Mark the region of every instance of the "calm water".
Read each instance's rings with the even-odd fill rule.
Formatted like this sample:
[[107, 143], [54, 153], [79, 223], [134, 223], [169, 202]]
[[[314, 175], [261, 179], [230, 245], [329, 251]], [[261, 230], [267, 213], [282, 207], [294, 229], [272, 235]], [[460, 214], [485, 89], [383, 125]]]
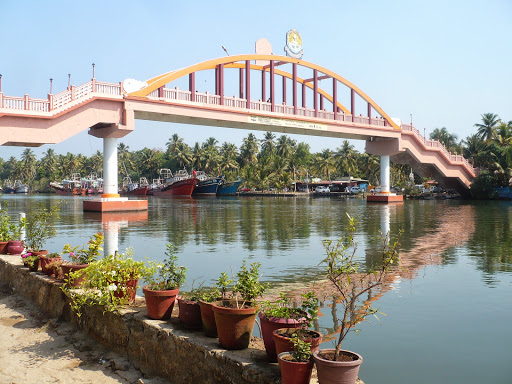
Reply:
[[[82, 213], [82, 198], [64, 198], [57, 238], [47, 243], [48, 250], [60, 251], [65, 243], [76, 245], [85, 243], [93, 232], [118, 229], [119, 251], [133, 246], [137, 258], [148, 257], [158, 261], [164, 257], [165, 244], [171, 242], [176, 245], [181, 263], [188, 268], [188, 282], [211, 284], [222, 271], [237, 271], [243, 260], [262, 262], [263, 280], [270, 282], [274, 289], [286, 289], [287, 284], [307, 284], [322, 278], [322, 268], [317, 265], [323, 256], [322, 239], [339, 239], [344, 232], [347, 213], [358, 218], [357, 257], [370, 266], [378, 255], [379, 230], [389, 228], [393, 235], [402, 230], [402, 268], [375, 305], [388, 316], [362, 326], [359, 334], [350, 334], [344, 343], [344, 348], [360, 353], [365, 358], [359, 375], [367, 384], [428, 383], [512, 383], [511, 357], [512, 333], [509, 326], [512, 316], [511, 292], [512, 288], [512, 202], [408, 201], [400, 205], [372, 205], [358, 199], [298, 198], [149, 199], [149, 213], [130, 217], [116, 215], [105, 224], [97, 214]], [[2, 196], [0, 200], [8, 200], [10, 213], [29, 212], [39, 200], [54, 205], [60, 198], [45, 196]], [[336, 306], [330, 301], [325, 301], [317, 326], [327, 339], [331, 338], [337, 325]], [[327, 340], [322, 347], [329, 348], [333, 343]]]

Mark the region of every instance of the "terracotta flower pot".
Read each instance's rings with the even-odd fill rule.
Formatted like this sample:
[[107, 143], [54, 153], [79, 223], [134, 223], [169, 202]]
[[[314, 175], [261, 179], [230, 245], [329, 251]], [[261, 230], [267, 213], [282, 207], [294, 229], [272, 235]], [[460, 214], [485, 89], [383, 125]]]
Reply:
[[8, 253], [7, 247], [8, 245], [8, 241], [0, 241], [0, 254], [2, 254], [4, 255]]
[[353, 352], [347, 351], [341, 351], [350, 358], [355, 359], [350, 361], [333, 361], [321, 356], [325, 354], [333, 357], [335, 350], [333, 349], [322, 350], [314, 352], [313, 357], [316, 364], [319, 384], [355, 384], [357, 379], [360, 366], [362, 364], [363, 358], [359, 355]]
[[[273, 331], [273, 338], [275, 343], [275, 347], [277, 355], [283, 352], [292, 351], [293, 349], [293, 345], [291, 341], [291, 338], [294, 330], [289, 328], [283, 328]], [[308, 333], [306, 337], [300, 337], [306, 342], [311, 343], [311, 351], [314, 352], [318, 350], [323, 338], [321, 333], [311, 330], [301, 330], [299, 331]]]
[[43, 250], [39, 251], [30, 251], [31, 254], [37, 256], [45, 256], [49, 253], [48, 252], [47, 250]]
[[215, 316], [213, 310], [212, 303], [205, 302], [200, 300], [199, 303], [200, 307], [203, 330], [206, 336], [211, 337], [218, 337], [217, 326], [216, 327]]
[[214, 312], [220, 344], [225, 348], [231, 350], [236, 350], [248, 348], [252, 334], [256, 319], [256, 315], [259, 310], [259, 306], [249, 306], [253, 303], [247, 302], [243, 308], [237, 308], [234, 300], [223, 300], [211, 304]]
[[8, 242], [7, 249], [8, 253], [11, 255], [21, 255], [24, 249], [24, 245], [23, 241], [19, 241], [11, 240]]
[[83, 283], [85, 279], [85, 276], [81, 276], [73, 280], [73, 281], [70, 285], [68, 282], [70, 273], [78, 271], [88, 267], [88, 264], [82, 264], [78, 265], [74, 264], [61, 264], [62, 274], [63, 274], [63, 278], [67, 283], [69, 286], [74, 287], [80, 287]]
[[281, 373], [281, 384], [309, 384], [312, 374], [314, 364], [313, 360], [306, 362], [295, 362], [287, 359], [287, 357], [291, 357], [292, 354], [289, 352], [283, 352], [278, 355], [278, 361]]
[[135, 301], [137, 285], [138, 285], [138, 279], [133, 279], [126, 282], [127, 283], [111, 282], [118, 287], [116, 291], [114, 291], [113, 296], [117, 298], [122, 298], [120, 299], [128, 298], [128, 303], [131, 304]]
[[143, 291], [145, 298], [148, 317], [151, 319], [160, 320], [166, 320], [170, 318], [174, 307], [176, 298], [179, 292], [179, 289], [169, 290], [153, 290], [148, 288], [148, 286], [144, 286]]
[[191, 329], [201, 329], [202, 325], [201, 314], [199, 302], [195, 301], [191, 301], [178, 298], [179, 313], [179, 317], [182, 322], [186, 328]]
[[303, 323], [300, 320], [271, 317], [267, 318], [262, 312], [259, 312], [258, 316], [260, 320], [262, 337], [264, 342], [265, 347], [268, 359], [272, 362], [277, 362], [277, 355], [276, 351], [275, 344], [272, 334], [274, 330], [284, 328], [301, 328]]
[[49, 276], [54, 275], [55, 271], [56, 270], [52, 267], [48, 267], [48, 265], [54, 262], [61, 261], [62, 261], [62, 257], [53, 257], [49, 258], [45, 256], [40, 256], [40, 263], [42, 272]]

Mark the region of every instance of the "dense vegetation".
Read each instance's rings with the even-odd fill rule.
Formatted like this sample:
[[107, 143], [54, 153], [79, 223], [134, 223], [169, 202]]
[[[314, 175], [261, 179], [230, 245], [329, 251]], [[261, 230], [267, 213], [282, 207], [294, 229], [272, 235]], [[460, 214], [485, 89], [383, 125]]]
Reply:
[[[132, 152], [122, 141], [118, 146], [119, 177], [130, 176], [134, 181], [143, 176], [150, 180], [158, 177], [159, 168], [169, 168], [174, 171], [182, 168], [204, 170], [208, 174], [224, 174], [227, 179], [244, 178], [244, 186], [267, 189], [271, 186], [280, 189], [291, 185], [292, 181], [315, 177], [333, 180], [340, 177], [349, 176], [368, 180], [375, 185], [379, 185], [380, 162], [379, 157], [359, 152], [345, 139], [334, 152], [328, 149], [312, 154], [307, 143], [295, 141], [286, 135], [277, 136], [268, 131], [262, 140], [258, 140], [254, 134], [249, 133], [239, 148], [235, 144], [226, 142], [220, 145], [213, 136], [201, 144], [197, 142], [191, 147], [175, 133], [166, 144], [166, 151], [147, 148]], [[482, 115], [482, 122], [475, 125], [477, 132], [457, 143], [457, 136], [449, 133], [445, 127], [434, 129], [429, 138], [441, 141], [451, 152], [462, 154], [476, 167], [481, 169], [480, 176], [475, 180], [474, 189], [478, 196], [485, 197], [496, 186], [509, 186], [512, 179], [512, 121], [502, 122], [496, 114], [488, 113]], [[12, 157], [6, 161], [0, 158], [0, 180], [22, 180], [29, 183], [33, 189], [43, 189], [50, 181], [68, 178], [75, 172], [85, 176], [93, 173], [102, 174], [102, 154], [98, 151], [90, 157], [79, 154], [58, 155], [50, 147], [39, 161], [31, 149], [27, 148], [19, 159]], [[392, 164], [391, 185], [406, 186], [410, 170], [409, 166]]]

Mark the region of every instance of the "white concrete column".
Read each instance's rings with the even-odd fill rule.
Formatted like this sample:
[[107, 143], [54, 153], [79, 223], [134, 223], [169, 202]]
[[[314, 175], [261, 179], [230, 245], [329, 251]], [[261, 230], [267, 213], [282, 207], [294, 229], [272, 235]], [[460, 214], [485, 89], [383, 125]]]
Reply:
[[388, 156], [381, 156], [380, 165], [381, 193], [389, 193], [390, 191], [390, 157]]
[[103, 186], [103, 193], [102, 197], [119, 197], [118, 190], [118, 170], [117, 147], [117, 138], [103, 138], [103, 173], [104, 177]]

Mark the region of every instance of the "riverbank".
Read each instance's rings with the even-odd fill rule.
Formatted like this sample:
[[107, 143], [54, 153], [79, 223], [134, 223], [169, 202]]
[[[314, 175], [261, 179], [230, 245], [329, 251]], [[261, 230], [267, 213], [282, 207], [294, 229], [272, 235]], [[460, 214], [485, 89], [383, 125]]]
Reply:
[[[90, 352], [95, 348], [88, 344], [91, 337], [99, 341], [110, 350], [120, 354], [123, 359], [112, 358], [100, 348], [96, 354], [92, 354], [92, 361], [106, 366], [97, 367], [103, 375], [108, 375], [110, 367], [117, 371], [118, 366], [125, 367], [131, 376], [127, 381], [133, 383], [145, 383], [144, 379], [134, 377], [138, 375], [137, 369], [147, 377], [161, 376], [173, 383], [233, 383], [276, 384], [280, 382], [279, 365], [268, 363], [261, 338], [253, 337], [248, 350], [236, 351], [229, 351], [219, 348], [217, 339], [207, 338], [200, 332], [185, 331], [177, 317], [176, 308], [170, 321], [148, 320], [143, 300], [139, 296], [134, 305], [120, 310], [116, 313], [103, 313], [102, 308], [88, 307], [79, 319], [70, 311], [68, 299], [60, 289], [60, 283], [40, 273], [32, 273], [22, 266], [19, 257], [1, 255], [0, 260], [0, 283], [18, 294], [6, 311], [5, 327], [14, 327], [17, 323], [17, 319], [24, 319], [25, 315], [8, 312], [16, 305], [16, 301], [25, 305], [27, 299], [35, 302], [49, 315], [39, 323], [48, 325], [46, 329], [50, 330], [62, 327], [61, 335], [64, 339], [58, 339], [57, 344], [49, 347], [52, 353], [64, 353], [75, 340], [79, 351]], [[28, 349], [18, 347], [19, 339], [23, 337], [7, 330], [3, 334], [8, 335], [11, 348], [19, 348], [26, 363], [25, 369], [22, 375], [30, 376], [32, 364], [40, 359], [39, 354], [52, 356], [48, 351], [32, 348], [32, 354], [29, 346], [56, 337], [52, 335], [30, 341]], [[87, 333], [86, 337], [78, 340], [71, 329], [77, 326]], [[80, 367], [82, 363], [75, 362], [68, 367]], [[2, 365], [8, 365], [13, 363], [0, 361]], [[100, 356], [108, 356], [107, 360]]]

